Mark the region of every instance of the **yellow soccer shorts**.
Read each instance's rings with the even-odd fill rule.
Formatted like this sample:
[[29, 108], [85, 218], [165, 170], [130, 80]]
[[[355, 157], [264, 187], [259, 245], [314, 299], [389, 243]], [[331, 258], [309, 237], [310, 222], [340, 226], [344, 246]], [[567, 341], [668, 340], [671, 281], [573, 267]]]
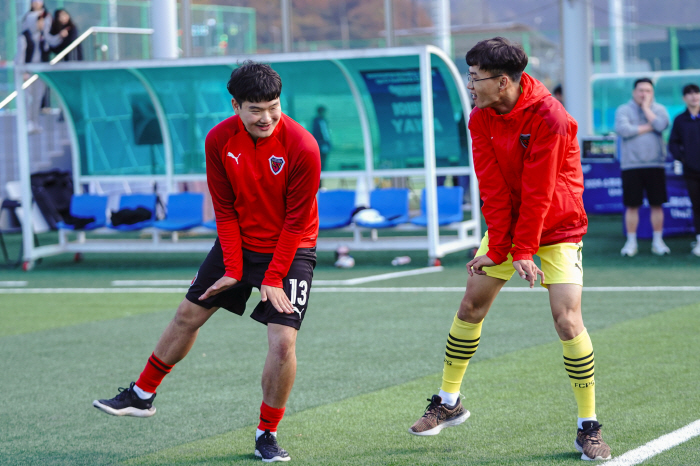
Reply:
[[[545, 286], [552, 284], [574, 284], [583, 285], [582, 253], [582, 242], [574, 243], [563, 243], [541, 246], [535, 254], [541, 259], [541, 269], [545, 275]], [[498, 265], [482, 268], [488, 276], [508, 281], [515, 272], [512, 263], [512, 255], [509, 253], [506, 261]], [[488, 251], [488, 232], [486, 232], [475, 256], [485, 255]]]

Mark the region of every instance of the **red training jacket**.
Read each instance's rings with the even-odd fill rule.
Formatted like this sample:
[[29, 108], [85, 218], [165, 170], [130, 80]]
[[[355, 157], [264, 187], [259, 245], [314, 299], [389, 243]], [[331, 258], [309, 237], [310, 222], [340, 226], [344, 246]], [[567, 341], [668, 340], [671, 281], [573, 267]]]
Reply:
[[487, 255], [497, 264], [504, 262], [510, 252], [514, 260], [531, 260], [539, 246], [565, 242], [579, 242], [587, 230], [588, 223], [582, 200], [583, 178], [577, 134], [577, 123], [539, 81], [523, 73], [521, 81], [522, 92], [513, 110], [500, 116], [491, 108], [472, 110], [469, 123], [475, 171], [478, 179], [483, 206], [482, 211], [488, 228], [489, 248]]
[[283, 114], [273, 133], [268, 137], [253, 141], [238, 116], [231, 117], [216, 125], [207, 135], [205, 144], [207, 181], [216, 215], [217, 231], [224, 255], [225, 275], [240, 280], [243, 266], [242, 248], [263, 253], [274, 253], [262, 284], [281, 288], [297, 249], [315, 247], [318, 234], [318, 214], [316, 200], [320, 179], [320, 155], [317, 143], [313, 136], [294, 120]]

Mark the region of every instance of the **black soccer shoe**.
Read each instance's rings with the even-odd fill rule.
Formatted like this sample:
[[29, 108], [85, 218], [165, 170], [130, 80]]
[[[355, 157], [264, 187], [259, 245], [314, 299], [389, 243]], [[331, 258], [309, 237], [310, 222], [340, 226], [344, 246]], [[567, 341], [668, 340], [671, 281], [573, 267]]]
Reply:
[[146, 400], [140, 399], [133, 389], [135, 382], [132, 382], [128, 388], [119, 388], [119, 394], [111, 399], [93, 400], [93, 406], [110, 415], [119, 416], [149, 417], [155, 414], [156, 408], [151, 406], [156, 394]]
[[256, 457], [262, 458], [263, 462], [289, 461], [291, 458], [286, 450], [279, 447], [276, 437], [270, 433], [270, 431], [266, 429], [264, 433], [256, 440], [255, 451], [254, 453]]

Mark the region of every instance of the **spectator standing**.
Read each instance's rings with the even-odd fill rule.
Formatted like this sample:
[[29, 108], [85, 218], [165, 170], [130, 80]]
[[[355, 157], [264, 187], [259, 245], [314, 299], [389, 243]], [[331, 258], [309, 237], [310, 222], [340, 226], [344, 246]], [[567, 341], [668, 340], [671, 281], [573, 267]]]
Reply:
[[[57, 55], [64, 50], [79, 37], [80, 34], [78, 29], [72, 21], [71, 15], [64, 9], [57, 9], [54, 14], [54, 18], [51, 27], [47, 36], [47, 41], [51, 52]], [[63, 58], [63, 61], [70, 61], [83, 60], [83, 53], [81, 43], [69, 53]]]
[[561, 85], [557, 85], [554, 89], [552, 94], [555, 99], [559, 101], [563, 106], [564, 104], [563, 89]]
[[687, 107], [686, 111], [676, 117], [674, 121], [669, 142], [669, 150], [674, 158], [682, 163], [683, 173], [693, 210], [694, 225], [696, 236], [696, 243], [691, 253], [700, 257], [700, 87], [696, 84], [689, 84], [683, 87], [683, 99]]
[[[21, 32], [18, 39], [18, 47], [15, 59], [16, 65], [21, 66], [28, 63], [48, 62], [49, 58], [49, 50], [46, 41], [47, 31], [47, 24], [51, 24], [51, 17], [43, 7], [43, 2], [32, 2], [32, 8], [23, 18]], [[46, 89], [45, 85], [40, 79], [27, 88], [27, 129], [30, 134], [35, 134], [41, 131], [39, 117], [42, 101]], [[24, 73], [23, 77], [25, 81], [30, 78], [30, 73]]]
[[645, 193], [650, 206], [653, 235], [651, 252], [656, 255], [670, 254], [670, 250], [662, 239], [664, 216], [662, 206], [667, 200], [666, 184], [664, 165], [666, 153], [662, 133], [669, 125], [669, 116], [666, 108], [654, 101], [654, 87], [650, 78], [642, 78], [635, 81], [631, 100], [617, 108], [615, 119], [615, 131], [621, 139], [620, 152], [620, 159], [622, 174], [623, 202], [625, 206], [625, 223], [627, 234], [627, 240], [621, 251], [621, 255], [630, 257], [637, 254], [638, 248], [636, 233], [639, 221], [639, 209], [643, 202]]
[[328, 169], [326, 162], [332, 146], [328, 123], [326, 119], [326, 106], [319, 106], [317, 109], [317, 115], [314, 119], [312, 125], [312, 134], [316, 140], [319, 146], [321, 158], [321, 164], [322, 170]]

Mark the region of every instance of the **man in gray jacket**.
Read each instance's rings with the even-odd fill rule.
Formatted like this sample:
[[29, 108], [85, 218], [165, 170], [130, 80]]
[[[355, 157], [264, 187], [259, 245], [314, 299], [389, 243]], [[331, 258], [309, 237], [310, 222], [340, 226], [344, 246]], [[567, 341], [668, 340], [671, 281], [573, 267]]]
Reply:
[[639, 221], [639, 207], [642, 205], [645, 193], [650, 206], [653, 236], [651, 253], [658, 255], [670, 254], [670, 250], [662, 238], [664, 216], [662, 206], [667, 200], [664, 164], [666, 154], [662, 133], [669, 125], [669, 115], [665, 108], [654, 101], [654, 89], [652, 81], [648, 78], [642, 78], [635, 81], [631, 100], [617, 109], [615, 119], [615, 131], [621, 140], [620, 153], [622, 176], [623, 202], [626, 208], [625, 215], [625, 223], [627, 234], [627, 240], [621, 251], [622, 256], [634, 256], [638, 250], [636, 234]]

